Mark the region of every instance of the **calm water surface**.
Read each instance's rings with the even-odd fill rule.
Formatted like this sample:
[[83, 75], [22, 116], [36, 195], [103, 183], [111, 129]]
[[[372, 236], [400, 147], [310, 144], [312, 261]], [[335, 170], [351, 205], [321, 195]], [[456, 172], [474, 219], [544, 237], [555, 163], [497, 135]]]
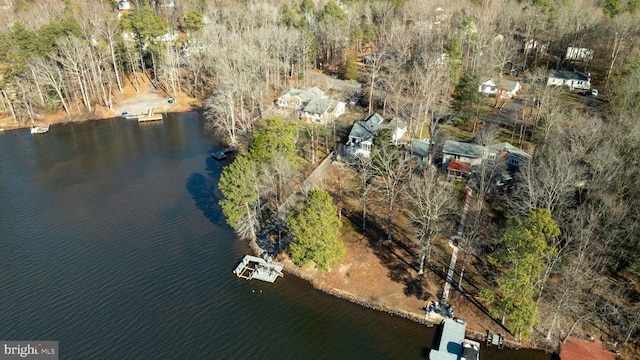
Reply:
[[[217, 204], [219, 193], [215, 187], [224, 162], [214, 162], [208, 155], [219, 147], [194, 113], [171, 115], [161, 124], [140, 124], [122, 119], [53, 126], [47, 135], [31, 135], [28, 130], [0, 133], [0, 340], [59, 340], [62, 359], [422, 359], [434, 333], [431, 329], [403, 319], [368, 310], [321, 293], [290, 274], [272, 284], [239, 280], [230, 272], [247, 250], [225, 223]], [[483, 351], [481, 359], [550, 359], [540, 351]]]

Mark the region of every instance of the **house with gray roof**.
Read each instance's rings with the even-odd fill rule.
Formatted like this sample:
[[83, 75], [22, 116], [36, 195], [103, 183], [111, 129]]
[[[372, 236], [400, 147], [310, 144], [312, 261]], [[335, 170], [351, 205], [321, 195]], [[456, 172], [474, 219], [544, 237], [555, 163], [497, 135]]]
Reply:
[[377, 113], [373, 113], [363, 120], [355, 122], [349, 134], [348, 140], [344, 147], [344, 154], [347, 156], [360, 156], [369, 157], [375, 134], [380, 126], [384, 121], [383, 117]]
[[301, 118], [305, 119], [306, 121], [323, 124], [333, 120], [341, 115], [345, 113], [346, 103], [326, 98], [317, 98], [310, 101], [304, 108], [301, 113]]
[[526, 164], [530, 161], [532, 157], [531, 155], [507, 142], [503, 143], [488, 145], [487, 150], [490, 158], [500, 158], [504, 160], [508, 170], [513, 171], [518, 171], [522, 166]]
[[415, 169], [420, 170], [424, 169], [429, 163], [429, 155], [431, 152], [431, 143], [430, 139], [412, 139], [407, 149], [411, 157], [416, 159], [417, 163]]
[[591, 87], [590, 79], [590, 75], [591, 74], [577, 71], [555, 70], [550, 70], [547, 85], [563, 86], [567, 86], [571, 90], [576, 89], [580, 89], [589, 90]]
[[489, 95], [493, 95], [497, 97], [510, 99], [517, 95], [521, 88], [520, 82], [506, 79], [488, 79], [482, 83], [479, 87], [478, 91], [484, 94]]
[[275, 102], [277, 106], [283, 108], [299, 112], [301, 118], [307, 121], [324, 124], [334, 120], [345, 112], [345, 103], [333, 100], [326, 97], [323, 90], [316, 87], [305, 90], [292, 89], [278, 98]]
[[479, 165], [486, 156], [487, 152], [484, 146], [471, 143], [466, 143], [450, 140], [445, 142], [442, 150], [443, 156], [442, 162], [443, 170], [447, 170], [450, 162], [464, 163], [468, 163], [470, 166]]

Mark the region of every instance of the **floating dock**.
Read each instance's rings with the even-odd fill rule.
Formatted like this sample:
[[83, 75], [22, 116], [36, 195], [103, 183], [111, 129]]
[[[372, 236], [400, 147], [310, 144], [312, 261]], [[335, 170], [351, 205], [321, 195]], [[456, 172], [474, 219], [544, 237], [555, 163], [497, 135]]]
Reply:
[[237, 151], [237, 147], [230, 147], [220, 151], [212, 153], [211, 154], [212, 157], [217, 160], [223, 160], [227, 158], [227, 154], [230, 153]]
[[154, 109], [152, 108], [150, 109], [149, 109], [148, 113], [144, 115], [140, 115], [137, 117], [138, 121], [138, 122], [142, 122], [153, 121], [163, 120], [163, 115], [161, 114], [154, 114]]
[[462, 319], [445, 318], [440, 325], [435, 337], [433, 346], [429, 353], [429, 360], [456, 360], [460, 359], [471, 360], [479, 360], [480, 343], [465, 338], [466, 323]]
[[49, 131], [50, 125], [48, 124], [39, 124], [41, 125], [32, 126], [30, 129], [30, 133], [33, 134], [41, 134], [45, 133]]
[[283, 277], [282, 268], [283, 270], [283, 265], [279, 263], [270, 261], [254, 256], [246, 255], [240, 263], [234, 270], [233, 272], [237, 277], [249, 280], [256, 279], [272, 283], [274, 283], [277, 277]]

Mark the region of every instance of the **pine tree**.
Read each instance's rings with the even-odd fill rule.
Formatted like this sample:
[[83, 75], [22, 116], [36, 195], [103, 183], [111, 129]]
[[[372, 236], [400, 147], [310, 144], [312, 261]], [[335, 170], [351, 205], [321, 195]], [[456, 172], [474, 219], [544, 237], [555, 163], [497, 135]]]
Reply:
[[530, 334], [533, 326], [538, 322], [538, 310], [534, 297], [536, 293], [535, 283], [544, 268], [544, 259], [557, 250], [549, 244], [552, 239], [560, 235], [560, 231], [549, 210], [545, 209], [537, 209], [530, 212], [524, 221], [511, 221], [503, 235], [503, 246], [493, 254], [488, 257], [489, 263], [499, 268], [506, 268], [502, 276], [497, 282], [497, 291], [501, 296], [490, 294], [491, 290], [483, 291], [483, 296], [493, 303], [495, 308], [492, 312], [493, 316], [502, 318], [503, 325], [506, 322], [514, 334], [526, 339]]
[[252, 140], [249, 147], [249, 156], [251, 160], [260, 164], [272, 162], [276, 158], [276, 154], [280, 154], [290, 161], [294, 160], [296, 153], [296, 127], [293, 122], [283, 121], [279, 116], [273, 116], [267, 119], [265, 123], [255, 129]]
[[358, 75], [358, 65], [357, 65], [355, 57], [351, 55], [347, 57], [347, 58], [344, 69], [344, 78], [347, 80], [353, 80], [357, 79]]
[[245, 155], [237, 158], [234, 162], [224, 168], [217, 186], [225, 197], [219, 203], [225, 216], [228, 224], [242, 236], [255, 237], [255, 212], [254, 210], [259, 199], [256, 183], [257, 174], [255, 166]]
[[293, 239], [290, 245], [291, 256], [294, 262], [299, 265], [303, 265], [313, 260], [319, 269], [326, 270], [339, 263], [345, 252], [344, 246], [339, 239], [339, 230], [341, 223], [331, 197], [326, 191], [315, 190], [310, 192], [306, 203], [300, 211], [289, 216], [287, 223]]

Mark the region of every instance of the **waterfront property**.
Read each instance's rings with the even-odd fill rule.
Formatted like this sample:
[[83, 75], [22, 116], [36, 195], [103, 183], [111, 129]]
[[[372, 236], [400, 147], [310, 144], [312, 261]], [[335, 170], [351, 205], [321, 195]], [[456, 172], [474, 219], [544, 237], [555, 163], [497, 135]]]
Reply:
[[434, 339], [434, 343], [429, 353], [429, 360], [456, 360], [460, 359], [467, 360], [479, 360], [479, 353], [480, 345], [478, 342], [466, 339], [465, 338], [466, 323], [462, 319], [449, 318], [445, 318], [440, 325]]
[[282, 268], [283, 270], [283, 265], [279, 263], [253, 256], [246, 255], [233, 272], [240, 278], [250, 280], [255, 278], [256, 279], [272, 283], [279, 277], [283, 277]]

